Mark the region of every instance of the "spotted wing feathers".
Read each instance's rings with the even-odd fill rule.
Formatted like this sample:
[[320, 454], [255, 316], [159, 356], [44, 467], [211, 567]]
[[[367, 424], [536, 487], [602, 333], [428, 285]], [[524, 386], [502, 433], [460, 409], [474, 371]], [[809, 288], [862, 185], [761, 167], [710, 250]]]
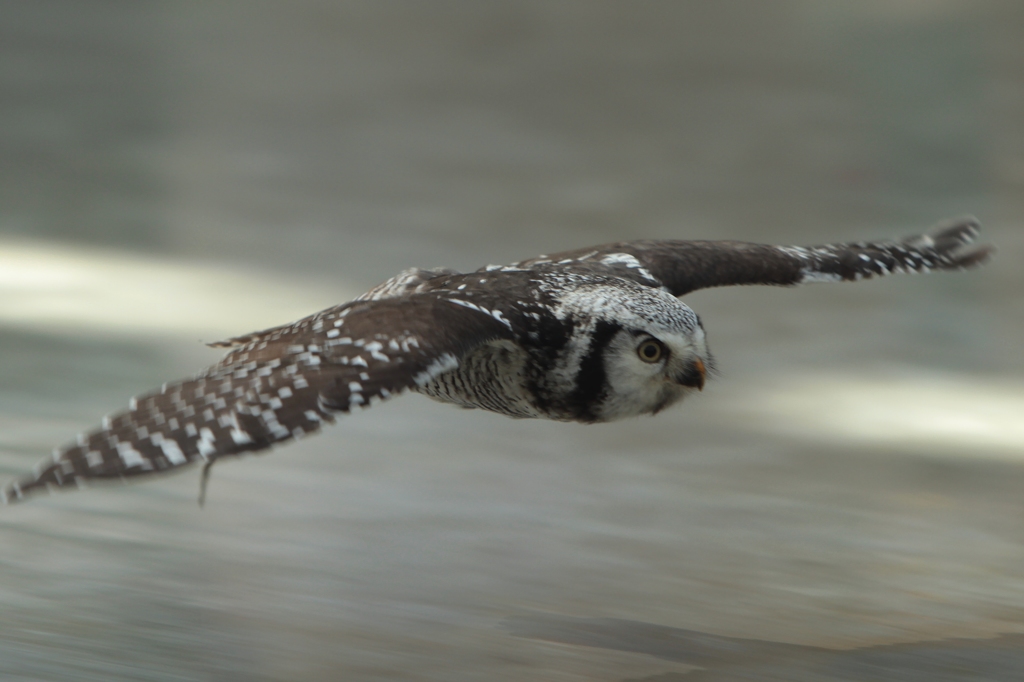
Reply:
[[984, 262], [993, 252], [992, 247], [985, 245], [970, 247], [981, 231], [978, 221], [970, 216], [941, 223], [928, 233], [896, 241], [857, 242], [804, 247], [779, 246], [735, 241], [686, 241], [654, 240], [625, 242], [557, 254], [538, 260], [525, 261], [519, 266], [528, 267], [538, 262], [556, 263], [563, 262], [572, 267], [601, 263], [606, 268], [640, 282], [665, 287], [677, 297], [697, 289], [733, 285], [791, 285], [819, 281], [854, 281], [888, 274], [966, 269]]
[[459, 275], [457, 271], [445, 268], [424, 269], [420, 268], [409, 268], [357, 297], [355, 301], [377, 300], [407, 296], [429, 290], [432, 282], [450, 275]]
[[991, 256], [993, 248], [985, 245], [968, 248], [980, 233], [980, 224], [974, 218], [961, 218], [939, 226], [928, 233], [898, 241], [862, 242], [802, 248], [796, 247], [778, 247], [785, 253], [795, 256], [800, 262], [799, 283], [818, 281], [853, 281], [895, 273], [928, 272], [934, 270], [961, 270], [978, 265]]
[[457, 367], [462, 356], [482, 343], [508, 337], [508, 328], [494, 319], [430, 294], [407, 298], [357, 302], [327, 310], [293, 324], [244, 338], [221, 362], [193, 378], [163, 386], [161, 390], [132, 400], [128, 410], [105, 419], [102, 426], [55, 452], [53, 459], [42, 463], [33, 476], [9, 485], [3, 493], [8, 501], [18, 500], [34, 490], [84, 483], [93, 479], [127, 478], [176, 469], [195, 462], [211, 462], [220, 457], [261, 449], [315, 432], [335, 415], [385, 400]]

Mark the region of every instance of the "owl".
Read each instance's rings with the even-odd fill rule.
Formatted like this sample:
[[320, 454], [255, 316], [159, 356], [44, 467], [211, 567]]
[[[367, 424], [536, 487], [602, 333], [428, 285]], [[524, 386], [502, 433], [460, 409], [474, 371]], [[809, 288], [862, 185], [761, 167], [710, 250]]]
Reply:
[[504, 266], [491, 265], [466, 274], [447, 269], [408, 269], [353, 300], [291, 323], [210, 345], [229, 349], [221, 361], [193, 377], [164, 384], [159, 390], [131, 399], [128, 409], [104, 418], [100, 427], [59, 448], [28, 477], [10, 484], [2, 492], [4, 502], [19, 501], [33, 491], [83, 484], [95, 479], [130, 479], [204, 462], [200, 504], [211, 465], [222, 457], [261, 450], [315, 433], [338, 416], [411, 391], [462, 407], [483, 409], [512, 417], [595, 423], [660, 412], [702, 388], [715, 367], [700, 317], [678, 298], [697, 289], [730, 285], [795, 285], [812, 282], [856, 281], [889, 274], [965, 269], [983, 263], [993, 251], [990, 246], [972, 246], [980, 231], [975, 218], [959, 218], [942, 224], [925, 234], [899, 240], [803, 246], [780, 246], [734, 241], [645, 240], [621, 242], [542, 256]]

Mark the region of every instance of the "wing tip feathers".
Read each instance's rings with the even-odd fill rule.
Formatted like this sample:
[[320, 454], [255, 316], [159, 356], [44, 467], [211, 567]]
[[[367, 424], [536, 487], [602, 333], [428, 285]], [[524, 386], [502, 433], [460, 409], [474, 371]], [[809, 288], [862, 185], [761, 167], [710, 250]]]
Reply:
[[964, 215], [942, 221], [916, 240], [909, 240], [912, 244], [924, 240], [928, 240], [927, 246], [942, 256], [946, 261], [941, 269], [954, 270], [964, 270], [979, 266], [991, 259], [996, 250], [992, 244], [980, 244], [969, 248], [981, 234], [981, 222], [973, 215]]

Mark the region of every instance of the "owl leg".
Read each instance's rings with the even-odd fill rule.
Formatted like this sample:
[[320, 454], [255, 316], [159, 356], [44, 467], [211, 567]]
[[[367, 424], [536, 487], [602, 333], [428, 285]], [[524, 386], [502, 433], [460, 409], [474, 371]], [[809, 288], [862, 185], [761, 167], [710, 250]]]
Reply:
[[215, 456], [211, 456], [203, 467], [201, 476], [199, 496], [198, 497], [198, 503], [201, 509], [204, 506], [207, 486], [212, 468], [217, 458]]

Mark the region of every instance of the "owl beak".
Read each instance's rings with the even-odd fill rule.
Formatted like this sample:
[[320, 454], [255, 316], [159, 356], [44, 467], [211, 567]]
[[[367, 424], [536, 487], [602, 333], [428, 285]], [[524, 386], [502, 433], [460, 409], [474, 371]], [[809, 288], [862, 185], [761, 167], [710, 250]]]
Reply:
[[706, 369], [705, 365], [701, 359], [697, 358], [686, 369], [682, 374], [676, 377], [676, 382], [681, 385], [702, 390], [705, 383], [706, 373]]

